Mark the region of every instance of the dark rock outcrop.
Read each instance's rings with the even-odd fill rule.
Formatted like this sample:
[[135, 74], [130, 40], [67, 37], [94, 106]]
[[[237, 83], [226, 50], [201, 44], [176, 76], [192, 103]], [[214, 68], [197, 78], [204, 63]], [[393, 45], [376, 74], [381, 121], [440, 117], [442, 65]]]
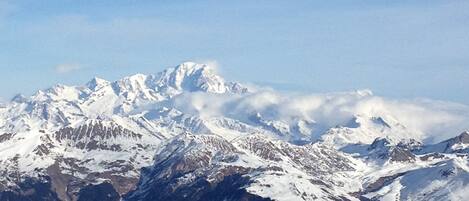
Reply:
[[35, 178], [27, 178], [23, 181], [17, 184], [16, 188], [10, 189], [6, 189], [0, 192], [0, 200], [3, 201], [60, 201], [56, 193], [52, 187], [50, 182], [50, 178], [46, 177], [37, 179]]
[[369, 146], [368, 151], [370, 152], [370, 156], [373, 158], [375, 157], [381, 159], [392, 162], [413, 162], [416, 160], [416, 156], [414, 155], [412, 151], [414, 143], [410, 143], [401, 142], [396, 145], [392, 145], [388, 139], [384, 138], [378, 138], [374, 140], [374, 142]]
[[12, 133], [3, 133], [5, 134], [1, 134], [0, 137], [0, 143], [10, 140], [12, 137], [13, 139], [14, 134]]
[[120, 200], [120, 196], [119, 194], [110, 183], [106, 182], [103, 183], [94, 185], [90, 184], [80, 189], [78, 196], [78, 201], [116, 201]]
[[136, 201], [148, 201], [169, 200], [180, 201], [184, 200], [205, 201], [228, 200], [250, 200], [254, 201], [261, 200], [270, 200], [248, 193], [243, 187], [251, 182], [248, 176], [244, 175], [251, 171], [249, 168], [228, 165], [226, 166], [219, 166], [213, 161], [222, 161], [229, 162], [237, 159], [236, 154], [240, 152], [230, 143], [223, 138], [213, 135], [183, 135], [178, 137], [164, 147], [162, 151], [156, 156], [156, 160], [154, 165], [148, 168], [143, 169], [141, 178], [136, 189], [125, 196], [123, 200]]
[[469, 146], [463, 146], [467, 148], [456, 148], [453, 146], [458, 145], [469, 145], [469, 132], [464, 132], [459, 135], [455, 137], [439, 143], [440, 145], [444, 145], [444, 150], [442, 150], [442, 152], [451, 153], [462, 153], [469, 152]]
[[70, 127], [66, 127], [61, 129], [55, 133], [55, 139], [60, 142], [64, 142], [71, 146], [73, 146], [80, 149], [93, 150], [99, 149], [103, 150], [120, 151], [122, 150], [121, 146], [117, 144], [112, 144], [106, 143], [106, 140], [119, 137], [123, 137], [131, 139], [141, 139], [142, 135], [135, 133], [117, 125], [109, 126], [105, 125], [99, 121], [93, 122], [83, 125], [76, 128]]

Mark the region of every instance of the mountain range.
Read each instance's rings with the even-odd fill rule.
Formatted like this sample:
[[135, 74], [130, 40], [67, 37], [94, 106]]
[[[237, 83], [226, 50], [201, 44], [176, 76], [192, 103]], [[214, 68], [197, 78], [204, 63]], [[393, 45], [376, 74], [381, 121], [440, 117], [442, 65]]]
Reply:
[[399, 102], [378, 97], [368, 90], [324, 94], [302, 95], [294, 93], [281, 93], [274, 90], [236, 82], [227, 82], [209, 65], [186, 62], [154, 75], [137, 74], [111, 82], [97, 77], [82, 86], [57, 85], [29, 96], [18, 95], [0, 106], [0, 200], [102, 201], [189, 200], [201, 201], [274, 200], [284, 201], [313, 200], [466, 200], [469, 196], [469, 133], [468, 110], [466, 106], [454, 105], [442, 107], [439, 101]]

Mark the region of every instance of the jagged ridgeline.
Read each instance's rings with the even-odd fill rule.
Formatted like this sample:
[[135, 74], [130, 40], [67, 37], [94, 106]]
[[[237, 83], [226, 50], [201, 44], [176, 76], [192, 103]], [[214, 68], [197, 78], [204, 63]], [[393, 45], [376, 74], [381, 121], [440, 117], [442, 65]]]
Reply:
[[[373, 107], [386, 107], [386, 103], [367, 90], [310, 97], [285, 94], [226, 81], [209, 65], [187, 62], [154, 75], [138, 74], [112, 82], [96, 78], [81, 86], [57, 85], [28, 97], [19, 95], [0, 107], [0, 201], [32, 200], [90, 201], [191, 200], [199, 201], [276, 200], [284, 201], [307, 200], [466, 200], [469, 196], [469, 169], [468, 165], [469, 133], [441, 133], [453, 137], [438, 143], [428, 143], [433, 136], [390, 110], [380, 110]], [[365, 110], [352, 110], [356, 106]]]

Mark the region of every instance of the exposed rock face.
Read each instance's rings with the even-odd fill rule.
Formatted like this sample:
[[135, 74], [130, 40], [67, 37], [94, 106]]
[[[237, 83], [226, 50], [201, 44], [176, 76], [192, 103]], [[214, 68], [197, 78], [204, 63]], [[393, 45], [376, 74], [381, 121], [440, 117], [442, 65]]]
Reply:
[[382, 177], [381, 177], [372, 183], [367, 186], [364, 190], [365, 195], [367, 193], [374, 192], [391, 183], [397, 178], [402, 176], [406, 173], [404, 172], [405, 173], [400, 173], [393, 175]]
[[156, 160], [153, 166], [143, 171], [139, 184], [137, 189], [126, 196], [125, 200], [201, 200], [268, 200], [249, 193], [242, 188], [251, 182], [246, 174], [252, 170], [244, 167], [229, 165], [224, 166], [216, 162], [232, 162], [237, 159], [237, 154], [240, 153], [232, 144], [222, 138], [212, 135], [203, 135], [199, 136], [191, 135], [182, 135], [177, 138], [165, 146], [161, 152], [156, 156]]
[[416, 156], [412, 153], [412, 149], [411, 145], [413, 145], [413, 143], [410, 144], [402, 142], [396, 145], [392, 145], [390, 141], [384, 138], [377, 138], [370, 146], [368, 149], [370, 152], [372, 157], [376, 157], [380, 159], [386, 160], [392, 162], [412, 162], [416, 160]]
[[[24, 159], [20, 156], [0, 162], [6, 164], [8, 168], [0, 170], [1, 189], [2, 195], [14, 199], [27, 199], [30, 194], [36, 196], [50, 196], [46, 200], [53, 199], [66, 201], [83, 200], [103, 200], [99, 192], [116, 192], [108, 200], [119, 200], [121, 196], [134, 189], [139, 177], [141, 167], [148, 165], [152, 162], [151, 156], [156, 150], [155, 146], [159, 142], [145, 141], [143, 136], [116, 124], [98, 120], [94, 120], [76, 127], [68, 126], [61, 129], [52, 134], [45, 132], [39, 132], [41, 143], [34, 148], [28, 156], [35, 159], [34, 164], [44, 162], [44, 168], [36, 168], [30, 172], [23, 172], [21, 166]], [[37, 193], [45, 193], [47, 189], [54, 194], [40, 195]], [[19, 181], [29, 177], [33, 178], [25, 183]], [[14, 135], [7, 134], [8, 139], [13, 140]], [[48, 179], [33, 180], [37, 177]], [[89, 152], [95, 152], [95, 155], [88, 155]], [[29, 186], [22, 185], [31, 183], [37, 181]], [[108, 182], [100, 186], [103, 181]], [[152, 137], [147, 139], [158, 139]], [[104, 151], [106, 155], [102, 155]]]
[[460, 135], [456, 137], [451, 139], [451, 140], [453, 143], [454, 144], [458, 143], [469, 144], [469, 132], [466, 131], [466, 132], [461, 133]]
[[302, 146], [293, 145], [289, 143], [280, 141], [272, 141], [261, 135], [253, 135], [240, 139], [237, 143], [238, 146], [264, 159], [278, 162], [285, 160], [291, 161], [302, 168], [314, 174], [322, 174], [331, 173], [337, 171], [353, 171], [352, 162], [346, 157], [337, 152], [336, 150], [326, 146], [315, 144], [310, 144]]
[[[296, 178], [295, 184], [305, 181], [316, 188], [321, 189], [321, 193], [304, 191], [303, 187], [293, 185], [298, 196], [305, 200], [323, 199], [328, 200], [379, 199], [370, 195], [376, 194], [386, 187], [394, 184], [406, 175], [415, 173], [406, 171], [382, 176], [365, 185], [358, 192], [346, 194], [337, 193], [339, 188], [347, 188], [340, 178], [332, 179], [333, 175], [356, 171], [355, 162], [335, 149], [319, 143], [296, 145], [259, 134], [249, 135], [230, 141], [214, 134], [205, 135], [184, 134], [176, 137], [159, 149], [153, 165], [142, 169], [140, 179], [124, 176], [130, 171], [139, 171], [124, 160], [115, 160], [101, 163], [107, 170], [103, 172], [97, 172], [88, 168], [85, 161], [70, 158], [58, 157], [55, 163], [46, 170], [42, 180], [27, 180], [14, 188], [4, 188], [0, 194], [4, 200], [33, 200], [39, 196], [43, 200], [157, 200], [271, 200], [269, 197], [263, 197], [259, 190], [274, 188], [275, 182], [269, 182], [263, 177], [283, 178], [292, 178], [292, 172], [301, 171], [305, 174]], [[76, 128], [67, 128], [56, 133], [52, 139], [44, 137], [44, 142], [52, 143], [56, 142], [63, 143], [73, 139], [84, 141], [93, 138], [102, 143], [120, 137], [138, 140], [142, 136], [118, 127], [107, 127], [102, 123], [96, 125], [90, 124]], [[396, 145], [385, 139], [376, 139], [368, 148], [370, 154], [390, 162], [413, 163], [417, 160], [411, 150], [419, 150], [421, 144], [411, 141], [400, 142]], [[444, 178], [451, 178], [461, 173], [462, 169], [448, 165], [448, 168], [441, 168], [439, 175]], [[442, 158], [441, 154], [422, 155], [419, 159], [428, 161]], [[70, 146], [78, 149], [87, 150], [87, 146]], [[90, 150], [101, 150], [101, 146]], [[55, 146], [51, 146], [48, 150], [53, 150]], [[103, 150], [116, 151], [111, 149]]]
[[[149, 168], [144, 169], [137, 189], [126, 195], [125, 200], [271, 200], [251, 193], [248, 187], [260, 185], [267, 189], [271, 188], [271, 184], [258, 184], [259, 175], [269, 175], [288, 178], [292, 168], [302, 170], [308, 173], [303, 180], [309, 184], [323, 187], [325, 192], [318, 194], [311, 192], [302, 192], [305, 200], [317, 199], [323, 196], [330, 199], [341, 199], [343, 195], [328, 192], [327, 188], [337, 184], [327, 178], [336, 172], [354, 171], [347, 158], [328, 148], [314, 145], [298, 146], [276, 140], [271, 140], [259, 135], [248, 136], [231, 142], [215, 135], [191, 135], [187, 134], [178, 137], [162, 149], [156, 156], [155, 164]], [[247, 160], [259, 160], [255, 166], [240, 165]]]
[[108, 143], [110, 139], [124, 138], [136, 140], [141, 139], [143, 135], [135, 133], [120, 126], [116, 125], [110, 126], [105, 126], [99, 121], [96, 122], [91, 122], [88, 124], [83, 125], [76, 128], [66, 127], [61, 129], [55, 133], [55, 139], [59, 142], [65, 142], [68, 146], [72, 146], [81, 149], [85, 149], [89, 151], [94, 150], [101, 150], [122, 151], [121, 145]]
[[[252, 182], [248, 177], [243, 176], [236, 174], [230, 175], [229, 173], [216, 183], [212, 183], [203, 178], [198, 178], [189, 185], [185, 185], [176, 187], [171, 191], [167, 191], [167, 185], [171, 185], [171, 182], [164, 180], [154, 184], [148, 188], [146, 193], [140, 194], [137, 192], [129, 194], [129, 197], [126, 197], [125, 200], [134, 201], [160, 201], [168, 200], [183, 201], [187, 200], [202, 201], [208, 201], [229, 200], [236, 201], [240, 200], [249, 201], [267, 201], [271, 199], [258, 196], [247, 192], [244, 187]], [[168, 178], [172, 180], [176, 178]], [[159, 193], [152, 193], [157, 192]]]
[[[82, 86], [70, 86], [58, 85], [29, 97], [17, 96], [11, 102], [0, 105], [0, 200], [102, 201], [131, 200], [195, 200], [200, 201], [277, 200], [281, 201], [348, 200], [464, 200], [469, 182], [469, 133], [465, 132], [458, 136], [434, 145], [424, 145], [419, 142], [425, 134], [407, 126], [391, 113], [364, 110], [356, 114], [350, 114], [347, 99], [373, 100], [371, 92], [363, 91], [346, 95], [328, 95], [317, 103], [310, 103], [310, 98], [297, 100], [268, 92], [252, 93], [240, 83], [227, 82], [209, 66], [187, 62], [156, 75], [137, 74], [112, 82], [97, 78]], [[316, 104], [324, 104], [323, 113], [318, 116], [308, 114]], [[340, 119], [332, 122], [321, 120], [332, 118], [336, 111]]]
[[[58, 159], [56, 163], [48, 168], [46, 171], [50, 178], [50, 182], [59, 199], [64, 201], [69, 200], [79, 200], [81, 195], [81, 200], [104, 200], [100, 192], [106, 192], [105, 195], [115, 192], [116, 196], [112, 193], [112, 197], [106, 198], [111, 200], [117, 197], [117, 200], [123, 195], [135, 188], [138, 178], [128, 176], [119, 174], [119, 171], [112, 171], [112, 169], [102, 172], [94, 172], [76, 164], [80, 161], [69, 159]], [[66, 163], [71, 168], [65, 169], [61, 164]], [[88, 175], [84, 178], [80, 177], [80, 175]], [[68, 173], [70, 169], [75, 171]], [[99, 183], [105, 181], [102, 185]], [[85, 191], [82, 190], [86, 187]], [[98, 184], [92, 184], [98, 182]]]
[[50, 178], [46, 177], [41, 178], [26, 178], [18, 184], [16, 188], [12, 189], [4, 190], [0, 191], [0, 200], [5, 201], [60, 201], [56, 193], [52, 187], [50, 182]]
[[416, 156], [410, 151], [406, 149], [399, 147], [395, 148], [393, 148], [391, 152], [389, 154], [390, 161], [405, 162], [411, 162], [416, 160]]
[[15, 134], [11, 133], [3, 133], [5, 134], [1, 134], [0, 137], [0, 143], [10, 140], [13, 136]]
[[464, 132], [458, 136], [455, 137], [448, 140], [444, 141], [439, 144], [444, 145], [445, 148], [444, 148], [443, 152], [469, 152], [469, 132]]
[[469, 132], [466, 131], [455, 137], [448, 139], [436, 144], [423, 146], [421, 150], [419, 150], [415, 152], [421, 154], [436, 153], [434, 152], [443, 153], [454, 153], [465, 154], [469, 154]]

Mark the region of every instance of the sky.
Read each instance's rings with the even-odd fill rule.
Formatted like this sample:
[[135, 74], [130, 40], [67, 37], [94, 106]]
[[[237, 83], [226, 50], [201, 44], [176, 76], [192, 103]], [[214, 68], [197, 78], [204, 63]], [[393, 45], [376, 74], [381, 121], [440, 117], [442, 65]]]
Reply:
[[369, 89], [379, 96], [405, 99], [416, 98], [427, 98], [469, 104], [469, 1], [459, 0], [437, 0], [415, 1], [393, 0], [333, 0], [327, 1], [297, 0], [293, 1], [261, 0], [222, 1], [134, 0], [96, 1], [86, 0], [0, 0], [0, 98], [8, 100], [17, 93], [30, 94], [58, 83], [73, 85], [83, 84], [95, 76], [110, 80], [114, 80], [137, 73], [154, 74], [185, 61], [217, 63], [220, 72], [226, 79], [269, 86], [281, 90], [305, 91], [315, 93]]

